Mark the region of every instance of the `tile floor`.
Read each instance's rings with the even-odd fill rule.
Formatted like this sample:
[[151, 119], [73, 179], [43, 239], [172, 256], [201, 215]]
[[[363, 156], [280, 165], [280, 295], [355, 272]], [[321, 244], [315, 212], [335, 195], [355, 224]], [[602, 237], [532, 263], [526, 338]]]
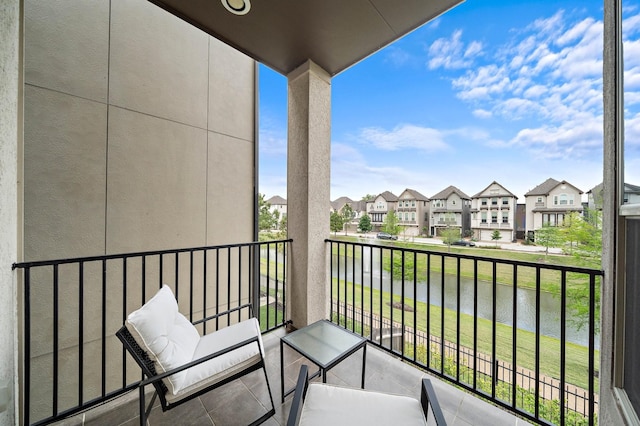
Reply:
[[[239, 426], [247, 424], [265, 412], [265, 406], [269, 406], [269, 396], [261, 369], [172, 410], [163, 413], [159, 405], [153, 408], [148, 422], [150, 426], [169, 425], [192, 425]], [[466, 393], [432, 376], [432, 381], [448, 424], [454, 426], [478, 426], [525, 425], [529, 423], [472, 395]], [[421, 380], [427, 374], [370, 345], [367, 349], [365, 388], [412, 396], [419, 399]], [[139, 424], [137, 392], [133, 392], [110, 404], [100, 407], [58, 423], [60, 425], [112, 425], [135, 426]], [[281, 404], [279, 337], [285, 332], [281, 329], [264, 336], [267, 370], [277, 413], [263, 424], [267, 426], [278, 426], [286, 424], [292, 396], [287, 397], [285, 403]], [[361, 351], [356, 353], [328, 372], [326, 382], [359, 388], [361, 375]], [[285, 347], [285, 388], [294, 387], [300, 365], [306, 362], [297, 353]], [[315, 368], [310, 365], [310, 372]]]

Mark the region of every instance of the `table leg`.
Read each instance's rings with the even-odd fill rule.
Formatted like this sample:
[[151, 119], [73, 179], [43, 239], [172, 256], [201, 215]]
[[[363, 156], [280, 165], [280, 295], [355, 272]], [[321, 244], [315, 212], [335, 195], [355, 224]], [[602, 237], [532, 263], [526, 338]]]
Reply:
[[365, 386], [365, 376], [366, 356], [366, 352], [367, 346], [366, 343], [363, 347], [363, 352], [362, 371], [361, 386], [363, 390]]
[[326, 369], [321, 369], [322, 373], [322, 377], [323, 383], [326, 383], [326, 380], [327, 376], [326, 378], [327, 373]]

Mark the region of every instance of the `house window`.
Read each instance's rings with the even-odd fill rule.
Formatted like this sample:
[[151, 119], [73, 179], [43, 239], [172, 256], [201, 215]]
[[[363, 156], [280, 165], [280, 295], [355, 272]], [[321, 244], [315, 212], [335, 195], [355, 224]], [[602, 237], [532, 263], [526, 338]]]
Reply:
[[412, 200], [411, 202], [411, 206], [414, 207], [415, 207], [415, 200]]
[[411, 220], [414, 221], [415, 221], [415, 212], [412, 212], [411, 215]]
[[508, 205], [509, 201], [507, 197], [503, 197], [502, 200], [502, 205]]
[[542, 203], [543, 201], [542, 202], [542, 197], [538, 197], [537, 199], [537, 203]]
[[508, 224], [509, 222], [509, 217], [507, 212], [503, 212], [502, 217], [502, 223], [504, 224]]
[[456, 201], [454, 200], [452, 200], [452, 205], [455, 205], [456, 203]]
[[487, 212], [482, 212], [481, 215], [481, 223], [487, 223]]
[[[568, 203], [568, 198], [567, 194], [561, 194], [559, 197], [559, 204], [562, 205], [567, 205]], [[556, 197], [557, 199], [557, 196]]]
[[481, 201], [481, 205], [483, 206], [487, 206], [487, 200], [486, 198], [482, 198]]
[[498, 202], [498, 201], [497, 197], [493, 197], [495, 198], [492, 198], [491, 202], [492, 206], [497, 206]]
[[492, 223], [496, 223], [498, 222], [497, 219], [497, 212], [493, 212], [491, 213], [492, 217]]
[[405, 221], [409, 221], [408, 220], [409, 217], [407, 212], [405, 212]]

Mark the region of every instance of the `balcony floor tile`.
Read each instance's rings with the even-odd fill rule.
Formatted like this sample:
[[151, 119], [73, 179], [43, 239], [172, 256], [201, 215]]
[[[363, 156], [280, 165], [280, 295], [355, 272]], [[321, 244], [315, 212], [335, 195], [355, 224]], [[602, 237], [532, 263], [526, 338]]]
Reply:
[[[425, 373], [373, 346], [368, 346], [367, 353], [365, 388], [369, 389], [419, 397], [422, 377], [430, 377], [449, 425], [459, 426], [478, 425], [483, 426], [508, 425], [521, 426], [529, 423], [468, 393], [464, 392], [437, 378]], [[158, 405], [152, 411], [148, 424], [154, 426], [167, 424], [221, 426], [243, 425], [264, 413], [269, 404], [268, 391], [260, 370], [167, 412], [163, 412]], [[107, 405], [58, 423], [60, 425], [104, 424], [128, 426], [138, 425], [137, 408], [137, 392], [132, 392]], [[285, 331], [281, 329], [264, 336], [267, 370], [277, 414], [265, 422], [265, 426], [285, 426], [291, 402], [291, 395], [287, 398], [284, 404], [280, 404], [280, 362], [279, 339]], [[357, 352], [327, 373], [327, 383], [353, 387], [360, 387], [362, 352]], [[294, 387], [299, 366], [309, 362], [292, 350], [285, 352], [285, 388]], [[315, 372], [315, 367], [310, 364], [310, 370]]]

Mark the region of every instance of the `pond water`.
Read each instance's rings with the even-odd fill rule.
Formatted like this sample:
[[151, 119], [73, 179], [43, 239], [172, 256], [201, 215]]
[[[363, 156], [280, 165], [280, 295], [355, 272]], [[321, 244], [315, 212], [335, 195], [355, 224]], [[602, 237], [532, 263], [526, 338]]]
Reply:
[[[460, 277], [460, 312], [473, 315], [475, 298], [477, 298], [478, 317], [491, 320], [493, 315], [492, 282], [478, 281], [477, 297], [475, 294], [473, 279]], [[371, 249], [365, 248], [364, 259], [364, 271], [361, 271], [359, 259], [355, 265], [355, 283], [363, 282], [366, 287], [372, 285], [374, 289], [379, 289], [382, 284], [382, 291], [390, 292], [392, 283], [389, 272], [380, 269], [380, 257], [378, 249], [373, 251], [373, 259], [368, 258]], [[560, 338], [561, 331], [560, 320], [561, 297], [545, 292], [540, 293], [540, 330], [542, 335]], [[534, 289], [518, 288], [515, 298], [517, 305], [517, 328], [535, 332], [536, 316], [536, 295]], [[513, 313], [514, 293], [513, 286], [498, 284], [496, 290], [496, 321], [511, 326], [513, 325]], [[440, 273], [431, 273], [430, 292], [426, 282], [416, 282], [417, 301], [426, 302], [428, 293], [432, 305], [440, 306], [442, 302], [442, 277]], [[588, 347], [588, 330], [586, 324], [579, 328], [577, 319], [572, 316], [572, 312], [567, 311], [566, 337], [567, 341]], [[444, 275], [444, 307], [453, 310], [457, 310], [457, 280], [455, 275]], [[337, 278], [339, 269], [340, 277], [344, 279], [345, 269], [344, 259], [339, 263], [334, 255], [332, 277]], [[405, 282], [405, 298], [414, 298], [414, 282]], [[393, 294], [401, 294], [401, 281], [396, 279], [393, 282]], [[350, 259], [347, 263], [347, 280], [351, 281], [354, 274]], [[599, 349], [599, 336], [595, 335], [595, 348]]]

